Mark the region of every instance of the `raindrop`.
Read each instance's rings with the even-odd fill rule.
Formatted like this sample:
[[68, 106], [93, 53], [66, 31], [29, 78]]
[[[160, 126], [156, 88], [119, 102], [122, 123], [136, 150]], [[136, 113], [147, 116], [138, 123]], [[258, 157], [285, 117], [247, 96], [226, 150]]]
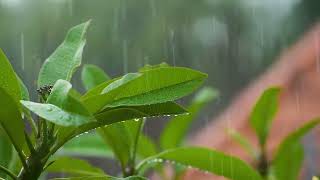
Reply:
[[23, 71], [25, 68], [25, 54], [24, 39], [24, 34], [23, 31], [20, 35], [20, 46], [21, 60], [21, 65]]
[[122, 47], [123, 53], [123, 69], [125, 74], [128, 73], [128, 44], [127, 40], [123, 40], [123, 45], [122, 43], [123, 49]]

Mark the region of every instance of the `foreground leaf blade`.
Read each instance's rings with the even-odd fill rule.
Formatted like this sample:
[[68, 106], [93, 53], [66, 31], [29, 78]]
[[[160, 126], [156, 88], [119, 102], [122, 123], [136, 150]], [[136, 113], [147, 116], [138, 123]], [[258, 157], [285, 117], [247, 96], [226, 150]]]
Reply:
[[16, 104], [19, 106], [19, 100], [21, 100], [21, 91], [19, 82], [17, 76], [12, 67], [9, 61], [3, 51], [0, 48], [0, 88], [10, 95]]
[[220, 152], [203, 148], [193, 147], [183, 147], [165, 151], [155, 156], [148, 158], [140, 163], [137, 168], [139, 170], [143, 170], [144, 166], [148, 166], [148, 164], [153, 163], [157, 163], [165, 161], [169, 161], [181, 164], [186, 166], [196, 168], [205, 171], [210, 172], [214, 174], [226, 177], [233, 180], [242, 180], [249, 179], [258, 180], [262, 180], [261, 176], [251, 167], [244, 162], [237, 158], [232, 156], [226, 155]]
[[274, 87], [273, 87], [264, 91], [254, 107], [252, 113], [251, 111], [250, 119], [250, 123], [256, 132], [259, 138], [260, 145], [264, 145], [269, 132], [269, 128], [276, 114], [278, 107], [278, 99], [280, 92], [280, 88]]
[[[107, 87], [111, 85], [110, 84], [106, 87], [107, 89], [106, 93], [104, 93], [92, 96], [86, 96], [82, 98], [83, 101], [92, 113], [96, 113], [105, 107], [132, 106], [137, 106], [154, 104], [167, 102], [176, 100], [191, 93], [202, 84], [202, 83], [207, 76], [206, 74], [186, 68], [176, 67], [164, 67], [162, 68], [158, 68], [143, 72], [141, 76], [131, 79], [131, 81], [124, 81], [125, 83], [114, 87], [110, 89]], [[140, 73], [135, 73], [138, 75]]]
[[317, 119], [309, 122], [304, 125], [290, 134], [283, 140], [278, 149], [274, 159], [272, 163], [272, 169], [277, 179], [278, 180], [285, 180], [290, 179], [294, 180], [299, 178], [298, 177], [299, 173], [302, 166], [304, 155], [303, 147], [300, 141], [303, 137], [305, 135], [318, 125], [319, 125], [320, 121], [319, 119]]
[[47, 85], [53, 85], [59, 79], [70, 81], [72, 76], [76, 69], [76, 68], [80, 66], [81, 62], [83, 49], [86, 43], [85, 36], [88, 27], [91, 21], [78, 25], [70, 29], [63, 43], [55, 50], [51, 56], [47, 58], [40, 70], [38, 82], [38, 88]]
[[0, 124], [5, 132], [8, 136], [11, 142], [14, 146], [16, 150], [21, 151], [22, 151], [22, 146], [23, 148], [25, 143], [24, 134], [24, 126], [19, 108], [15, 101], [6, 91], [1, 88], [0, 89], [0, 107], [6, 107], [4, 108], [0, 108]]

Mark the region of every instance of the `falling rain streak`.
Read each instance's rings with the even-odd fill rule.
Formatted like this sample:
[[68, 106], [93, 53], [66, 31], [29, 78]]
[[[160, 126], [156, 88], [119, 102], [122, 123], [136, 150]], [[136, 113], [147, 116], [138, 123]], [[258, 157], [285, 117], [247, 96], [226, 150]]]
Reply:
[[21, 61], [21, 66], [22, 70], [25, 70], [25, 52], [24, 39], [24, 35], [23, 31], [20, 35], [20, 47]]

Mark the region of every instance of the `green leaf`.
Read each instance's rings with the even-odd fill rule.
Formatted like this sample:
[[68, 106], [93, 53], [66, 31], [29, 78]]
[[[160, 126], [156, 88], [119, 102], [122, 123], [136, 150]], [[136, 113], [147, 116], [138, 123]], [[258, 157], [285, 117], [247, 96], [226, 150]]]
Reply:
[[21, 151], [22, 151], [22, 146], [23, 148], [25, 142], [24, 135], [24, 126], [19, 108], [15, 101], [4, 89], [0, 88], [0, 107], [6, 107], [4, 108], [0, 108], [0, 124], [5, 132], [8, 136], [10, 140], [13, 144], [16, 150]]
[[197, 93], [192, 103], [189, 107], [188, 109], [189, 113], [189, 115], [176, 117], [170, 120], [165, 127], [160, 137], [160, 144], [162, 149], [168, 149], [177, 147], [181, 145], [191, 125], [191, 124], [196, 117], [204, 106], [218, 96], [218, 92], [212, 88], [206, 87]]
[[122, 168], [125, 168], [128, 163], [129, 162], [132, 143], [132, 138], [129, 133], [125, 126], [121, 122], [119, 123], [111, 124], [111, 125], [97, 129], [97, 132], [110, 147], [112, 150], [114, 154], [120, 162]]
[[55, 105], [60, 108], [66, 111], [84, 116], [85, 117], [89, 117], [89, 119], [92, 119], [92, 116], [88, 111], [81, 101], [79, 101], [80, 95], [75, 90], [71, 89], [72, 85], [67, 81], [63, 80], [58, 80], [52, 89], [52, 91], [47, 101], [49, 103]]
[[50, 104], [45, 104], [37, 103], [29, 101], [25, 101], [21, 100], [22, 105], [34, 113], [43, 118], [46, 120], [58, 125], [65, 126], [79, 126], [85, 124], [89, 122], [93, 119], [92, 117], [66, 111], [54, 105]]
[[202, 84], [202, 83], [207, 76], [206, 74], [186, 68], [176, 67], [164, 67], [150, 70], [143, 72], [141, 76], [135, 78], [130, 81], [124, 81], [123, 80], [124, 84], [119, 84], [115, 86], [110, 89], [107, 87], [111, 85], [111, 83], [106, 85], [109, 85], [105, 87], [108, 91], [104, 93], [91, 96], [85, 95], [82, 99], [84, 103], [92, 113], [96, 113], [105, 107], [132, 106], [137, 106], [154, 104], [167, 102], [176, 100], [191, 93]]
[[248, 154], [249, 155], [255, 160], [258, 160], [259, 155], [259, 151], [250, 143], [248, 139], [238, 132], [233, 129], [228, 129], [227, 132], [233, 140], [235, 140]]
[[290, 134], [283, 140], [278, 149], [274, 159], [272, 162], [272, 169], [277, 180], [289, 180], [287, 179], [293, 180], [298, 179], [299, 173], [302, 166], [304, 155], [303, 147], [300, 141], [303, 137], [305, 135], [318, 125], [320, 122], [320, 120], [318, 119], [309, 122], [304, 125]]
[[110, 77], [101, 69], [98, 66], [94, 65], [86, 64], [88, 65], [84, 65], [81, 75], [82, 82], [84, 86], [87, 90], [91, 89], [100, 84], [108, 80], [110, 80]]
[[139, 176], [132, 176], [124, 178], [113, 177], [109, 176], [89, 176], [85, 177], [78, 177], [62, 178], [55, 178], [51, 180], [147, 180], [146, 178]]
[[[3, 51], [0, 48], [0, 88], [11, 96], [14, 101], [18, 106], [20, 108], [19, 100], [21, 99], [21, 91], [19, 82], [17, 78], [17, 76], [12, 67], [9, 61]], [[3, 106], [1, 107], [5, 107], [7, 106]]]
[[21, 79], [17, 76], [17, 80], [18, 79], [21, 91], [21, 99], [24, 100], [30, 100], [30, 97], [29, 92], [27, 88]]
[[153, 163], [157, 164], [158, 163], [167, 161], [195, 168], [218, 175], [234, 180], [247, 180], [251, 179], [258, 180], [262, 180], [261, 176], [251, 167], [244, 162], [237, 158], [232, 156], [227, 155], [221, 152], [204, 148], [196, 147], [185, 147], [181, 148], [178, 148], [165, 151], [159, 154], [146, 159], [139, 163], [138, 167], [137, 165], [138, 172], [149, 166]]
[[[8, 138], [4, 133], [4, 132], [0, 125], [0, 165], [8, 169], [9, 168], [8, 166], [10, 162], [12, 155], [13, 149], [11, 144]], [[0, 172], [0, 177], [4, 177], [7, 175], [5, 174]]]
[[113, 153], [100, 136], [95, 133], [87, 133], [71, 140], [63, 146], [61, 150], [58, 151], [58, 155], [71, 155], [91, 157], [96, 157], [113, 158]]
[[264, 91], [262, 95], [257, 102], [252, 111], [250, 117], [250, 123], [258, 135], [260, 144], [263, 145], [265, 144], [269, 131], [270, 126], [276, 114], [278, 107], [278, 97], [280, 92], [280, 88], [274, 87], [273, 87]]
[[83, 49], [86, 43], [85, 36], [88, 27], [91, 21], [78, 25], [70, 29], [63, 43], [55, 50], [51, 56], [47, 58], [40, 70], [38, 82], [38, 88], [47, 85], [53, 85], [59, 79], [70, 81], [74, 72], [75, 72], [76, 68], [80, 66], [81, 62]]
[[102, 169], [96, 168], [98, 167], [93, 167], [92, 165], [87, 162], [83, 160], [74, 158], [66, 157], [59, 157], [61, 158], [56, 159], [53, 164], [49, 165], [47, 169], [45, 169], [49, 172], [60, 173], [64, 173], [76, 175], [89, 176], [101, 176], [105, 175], [105, 174]]
[[81, 97], [72, 89], [72, 85], [67, 81], [63, 80], [58, 80], [53, 87], [52, 91], [47, 100], [47, 104], [36, 103], [28, 101], [21, 101], [22, 104], [28, 109], [44, 119], [56, 124], [63, 126], [78, 126], [89, 122], [93, 120], [94, 118], [77, 98]]
[[141, 158], [146, 158], [157, 154], [158, 151], [157, 148], [156, 144], [147, 136], [143, 134], [140, 134], [139, 141], [138, 140], [137, 155]]
[[144, 106], [128, 107], [109, 108], [100, 113], [95, 116], [96, 121], [92, 121], [75, 128], [68, 127], [68, 128], [64, 127], [60, 128], [58, 136], [59, 145], [57, 146], [61, 146], [66, 142], [76, 136], [94, 129], [115, 123], [128, 120], [143, 118], [161, 116], [168, 115], [183, 114], [187, 112], [182, 107], [177, 104], [173, 102], [167, 102], [167, 103], [151, 105]]

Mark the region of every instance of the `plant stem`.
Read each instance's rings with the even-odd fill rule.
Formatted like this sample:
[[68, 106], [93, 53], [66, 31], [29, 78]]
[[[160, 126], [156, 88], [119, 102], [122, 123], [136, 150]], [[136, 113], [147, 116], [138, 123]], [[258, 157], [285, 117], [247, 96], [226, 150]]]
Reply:
[[10, 170], [0, 165], [0, 171], [4, 172], [6, 174], [12, 178], [12, 179], [17, 180], [17, 176], [13, 174]]
[[135, 169], [136, 157], [138, 145], [140, 136], [143, 130], [143, 129], [146, 119], [144, 118], [140, 120], [139, 123], [138, 127], [134, 141], [132, 154], [131, 156], [131, 160], [130, 160], [128, 165], [130, 170], [128, 174], [125, 174], [131, 176], [135, 174]]
[[268, 171], [269, 167], [267, 156], [266, 149], [265, 145], [261, 145], [261, 152], [258, 162], [258, 170], [263, 177], [266, 177], [268, 175]]

